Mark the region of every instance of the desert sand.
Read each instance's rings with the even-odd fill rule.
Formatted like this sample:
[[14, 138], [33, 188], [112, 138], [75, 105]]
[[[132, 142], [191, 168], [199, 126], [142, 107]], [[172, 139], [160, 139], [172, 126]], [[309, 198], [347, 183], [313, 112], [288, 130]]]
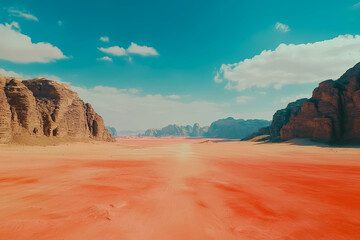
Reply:
[[173, 138], [165, 139], [140, 138], [136, 139], [118, 139], [116, 143], [74, 143], [51, 146], [0, 145], [0, 240], [7, 240], [93, 240], [122, 239], [144, 240], [239, 239], [243, 240], [302, 239], [310, 240], [333, 239], [360, 239], [360, 148], [339, 148], [323, 146], [301, 146], [290, 143], [270, 144], [247, 142]]

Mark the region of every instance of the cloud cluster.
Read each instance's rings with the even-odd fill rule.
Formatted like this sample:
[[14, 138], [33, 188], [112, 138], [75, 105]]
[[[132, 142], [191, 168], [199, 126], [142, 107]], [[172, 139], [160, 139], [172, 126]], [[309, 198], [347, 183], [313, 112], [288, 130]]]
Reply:
[[277, 22], [274, 27], [275, 27], [276, 30], [282, 32], [288, 32], [290, 31], [290, 27], [288, 25], [278, 22]]
[[52, 45], [52, 44], [43, 42], [33, 43], [30, 37], [24, 34], [19, 31], [20, 27], [18, 23], [14, 22], [10, 24], [0, 24], [0, 59], [18, 63], [29, 63], [34, 62], [45, 63], [50, 62], [54, 60], [67, 58], [58, 47]]
[[[133, 42], [132, 42], [130, 46], [126, 49], [122, 47], [116, 46], [108, 47], [106, 48], [102, 47], [98, 47], [98, 50], [102, 51], [102, 52], [116, 56], [127, 56], [130, 54], [135, 54], [143, 56], [156, 56], [160, 54], [152, 47], [145, 46], [141, 46]], [[130, 61], [131, 63], [132, 59], [129, 55], [129, 63]]]
[[127, 53], [125, 49], [121, 47], [117, 46], [114, 46], [106, 48], [101, 47], [97, 48], [101, 51], [105, 53], [110, 54], [116, 56], [123, 56], [127, 55]]
[[21, 17], [21, 18], [25, 18], [26, 20], [39, 21], [37, 17], [29, 13], [27, 13], [17, 10], [11, 8], [11, 9], [8, 10], [10, 16]]
[[271, 87], [280, 88], [284, 85], [313, 83], [328, 79], [336, 79], [349, 68], [360, 61], [360, 35], [341, 35], [332, 39], [328, 40], [305, 44], [281, 44], [274, 50], [265, 50], [259, 54], [250, 59], [246, 59], [240, 62], [232, 64], [223, 64], [214, 78], [215, 82], [226, 82], [225, 89], [233, 89], [240, 91], [253, 87]]

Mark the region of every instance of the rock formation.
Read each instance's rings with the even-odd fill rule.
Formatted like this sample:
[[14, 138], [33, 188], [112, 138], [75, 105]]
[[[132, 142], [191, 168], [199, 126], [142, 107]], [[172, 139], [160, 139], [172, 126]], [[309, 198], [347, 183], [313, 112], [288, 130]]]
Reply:
[[85, 104], [68, 86], [43, 78], [38, 78], [31, 80], [24, 80], [0, 76], [0, 142], [4, 143], [12, 141], [15, 137], [40, 136], [79, 139], [84, 139], [91, 138], [96, 140], [113, 141], [114, 139], [111, 135], [105, 128], [103, 120], [94, 110], [90, 104]]
[[140, 136], [164, 137], [170, 136], [191, 137], [202, 137], [206, 131], [208, 127], [201, 127], [197, 122], [193, 127], [189, 125], [185, 126], [181, 126], [173, 124], [165, 127], [161, 129], [150, 129], [146, 130], [144, 134], [140, 134]]
[[271, 122], [266, 120], [261, 120], [257, 119], [247, 120], [240, 119], [236, 120], [230, 116], [229, 118], [223, 119], [218, 120], [212, 123], [209, 128], [207, 134], [206, 132], [205, 137], [216, 138], [240, 139], [241, 139], [253, 133], [258, 131], [259, 129], [270, 125]]
[[320, 83], [318, 87], [313, 92], [312, 98], [304, 102], [300, 110], [293, 114], [287, 124], [282, 127], [280, 132], [282, 141], [298, 137], [303, 138], [309, 138], [316, 140], [331, 142], [360, 142], [360, 63], [358, 63], [337, 80], [328, 80]]
[[289, 103], [286, 108], [279, 110], [273, 115], [273, 119], [271, 124], [269, 127], [269, 132], [271, 137], [271, 141], [276, 142], [281, 141], [281, 139], [280, 132], [284, 125], [286, 125], [289, 121], [291, 116], [295, 113], [299, 111], [303, 104], [308, 99], [304, 98], [298, 100], [294, 102]]

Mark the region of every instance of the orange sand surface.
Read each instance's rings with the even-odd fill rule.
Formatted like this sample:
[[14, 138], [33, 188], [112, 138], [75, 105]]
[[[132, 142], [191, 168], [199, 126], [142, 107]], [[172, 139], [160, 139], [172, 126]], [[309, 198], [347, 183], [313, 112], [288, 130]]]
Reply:
[[106, 240], [110, 239], [123, 240], [131, 239], [138, 240], [189, 240], [216, 239], [263, 240], [281, 239], [322, 240], [360, 239], [360, 148], [336, 148], [294, 145], [289, 143], [267, 144], [244, 142], [217, 142], [200, 139], [145, 139], [120, 139], [115, 143], [74, 143], [49, 147], [33, 146], [0, 145], [0, 240], [7, 240]]

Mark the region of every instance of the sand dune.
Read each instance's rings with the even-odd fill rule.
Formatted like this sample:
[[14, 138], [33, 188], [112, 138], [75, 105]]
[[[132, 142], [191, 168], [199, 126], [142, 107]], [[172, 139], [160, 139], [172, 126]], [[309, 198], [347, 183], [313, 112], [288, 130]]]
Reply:
[[244, 142], [219, 142], [177, 138], [159, 139], [146, 138], [142, 139], [121, 139], [114, 143], [74, 143], [49, 147], [9, 145], [0, 145], [0, 240], [32, 239], [36, 240], [115, 239], [167, 239], [242, 239], [246, 240], [275, 239], [360, 239], [360, 148], [335, 148], [315, 146], [298, 146], [291, 143], [267, 144]]

